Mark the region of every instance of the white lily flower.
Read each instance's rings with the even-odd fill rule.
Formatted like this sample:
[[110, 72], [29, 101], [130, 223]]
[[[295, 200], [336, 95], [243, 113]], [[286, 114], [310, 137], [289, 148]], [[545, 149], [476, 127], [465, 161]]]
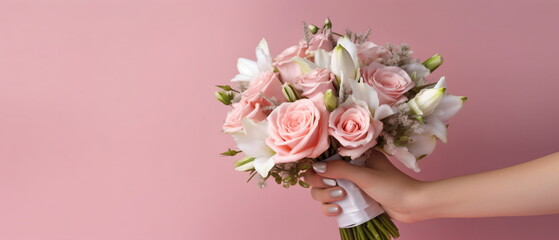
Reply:
[[262, 39], [259, 43], [255, 50], [257, 59], [257, 61], [250, 60], [245, 58], [238, 58], [237, 66], [239, 73], [230, 81], [235, 82], [249, 82], [256, 76], [263, 72], [273, 71], [272, 60], [266, 40]]
[[330, 69], [338, 79], [338, 80], [342, 82], [347, 79], [352, 80], [356, 79], [357, 75], [357, 71], [358, 67], [356, 67], [352, 58], [351, 54], [341, 45], [339, 44], [334, 48], [331, 59], [331, 64]]
[[358, 100], [362, 101], [366, 103], [372, 115], [374, 120], [381, 120], [389, 116], [394, 114], [395, 112], [390, 106], [385, 104], [381, 105], [379, 100], [377, 91], [371, 86], [366, 83], [362, 82], [353, 81], [349, 81], [352, 91], [352, 97]]
[[393, 156], [401, 162], [407, 167], [417, 172], [421, 172], [417, 161], [422, 158], [426, 156], [431, 154], [434, 150], [436, 146], [436, 139], [434, 136], [427, 134], [422, 134], [418, 135], [411, 136], [413, 141], [405, 146], [391, 146], [385, 145], [384, 150], [389, 154]]
[[426, 156], [431, 154], [434, 150], [436, 146], [437, 141], [435, 136], [428, 134], [420, 134], [422, 135], [417, 135], [411, 136], [411, 137], [413, 141], [405, 146], [407, 147], [407, 148], [410, 153], [415, 156], [416, 159], [420, 159]]
[[338, 39], [337, 44], [342, 46], [349, 54], [350, 55], [356, 69], [359, 68], [359, 60], [357, 52], [357, 47], [353, 41], [346, 36], [345, 36]]
[[431, 115], [424, 119], [425, 125], [425, 131], [435, 136], [443, 142], [447, 144], [447, 127], [444, 121], [448, 120], [458, 112], [462, 107], [464, 101], [468, 98], [450, 95], [444, 95], [439, 104], [436, 108]]
[[441, 100], [438, 106], [432, 114], [432, 116], [436, 117], [442, 121], [446, 121], [452, 117], [462, 108], [463, 104], [467, 99], [466, 97], [460, 96], [449, 95], [445, 95]]
[[443, 76], [443, 78], [442, 76], [433, 88], [446, 88], [446, 77]]
[[[432, 112], [425, 114], [426, 118], [423, 119], [425, 126], [425, 132], [437, 137], [439, 139], [444, 143], [447, 143], [447, 127], [445, 122], [457, 113], [463, 106], [463, 102], [467, 100], [467, 97], [454, 96], [452, 95], [442, 94], [437, 102], [435, 107]], [[446, 82], [445, 77], [441, 77], [441, 78], [433, 88], [434, 89], [446, 89]], [[430, 107], [429, 109], [424, 111], [430, 111]], [[414, 112], [418, 113], [417, 112], [414, 108]], [[412, 107], [413, 103], [409, 106]]]
[[244, 131], [239, 131], [231, 134], [233, 138], [236, 142], [239, 149], [243, 151], [248, 156], [255, 158], [253, 165], [255, 169], [262, 177], [266, 177], [275, 164], [272, 157], [276, 154], [271, 148], [266, 145], [265, 141], [268, 136], [268, 122], [264, 120], [259, 122], [244, 118], [243, 120], [243, 127]]
[[411, 108], [414, 113], [420, 116], [427, 116], [431, 115], [440, 102], [444, 95], [446, 88], [430, 88], [428, 89], [423, 89], [412, 99], [408, 103], [409, 107]]
[[414, 170], [416, 172], [420, 172], [420, 169], [417, 163], [417, 160], [415, 156], [408, 151], [407, 147], [396, 147], [393, 149], [386, 149], [385, 147], [385, 151], [396, 158], [397, 159], [410, 169]]

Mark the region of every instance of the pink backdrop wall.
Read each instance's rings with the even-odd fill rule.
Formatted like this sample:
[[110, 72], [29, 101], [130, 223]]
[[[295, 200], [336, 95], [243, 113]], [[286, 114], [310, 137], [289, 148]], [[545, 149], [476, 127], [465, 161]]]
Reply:
[[[557, 151], [558, 84], [559, 1], [489, 1], [485, 0], [451, 1], [339, 1], [170, 1], [137, 1], [1, 0], [0, 5], [0, 240], [65, 239], [169, 239], [338, 239], [335, 221], [321, 215], [319, 205], [311, 199], [307, 189], [286, 190], [275, 186], [260, 190], [253, 184], [245, 184], [246, 175], [232, 170], [232, 160], [216, 156], [234, 143], [219, 131], [227, 109], [213, 99], [214, 85], [226, 83], [236, 72], [235, 64], [238, 57], [254, 57], [254, 48], [261, 37], [267, 37], [273, 55], [300, 40], [302, 21], [320, 24], [327, 15], [333, 20], [335, 28], [361, 31], [371, 26], [375, 43], [407, 42], [421, 59], [440, 52], [447, 62], [435, 75], [447, 75], [451, 93], [470, 97], [466, 107], [451, 122], [449, 145], [440, 144], [435, 154], [422, 161], [423, 173], [412, 175], [426, 181], [505, 167]], [[475, 219], [440, 219], [411, 224], [398, 223], [403, 239], [555, 239], [559, 215], [549, 216]]]

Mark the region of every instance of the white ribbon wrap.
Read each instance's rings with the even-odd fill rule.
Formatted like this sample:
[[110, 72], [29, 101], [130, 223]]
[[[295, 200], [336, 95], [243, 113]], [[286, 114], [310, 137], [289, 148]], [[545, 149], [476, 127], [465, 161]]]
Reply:
[[[336, 183], [346, 191], [346, 197], [340, 201], [334, 202], [341, 207], [342, 212], [337, 217], [338, 226], [341, 228], [351, 228], [365, 223], [383, 213], [385, 212], [378, 203], [366, 194], [351, 181], [344, 179], [338, 179]], [[360, 166], [364, 165], [367, 157], [363, 156], [349, 163]], [[337, 154], [325, 160], [327, 161], [332, 160], [337, 160], [342, 158]]]

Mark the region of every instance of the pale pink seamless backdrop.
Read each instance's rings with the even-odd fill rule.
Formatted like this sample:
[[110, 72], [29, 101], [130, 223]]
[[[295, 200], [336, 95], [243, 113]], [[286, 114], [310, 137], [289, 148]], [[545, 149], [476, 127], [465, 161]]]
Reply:
[[[335, 220], [322, 216], [319, 206], [304, 189], [285, 190], [275, 185], [260, 191], [254, 183], [246, 184], [247, 174], [233, 171], [233, 159], [218, 157], [218, 153], [234, 146], [232, 139], [219, 132], [227, 109], [213, 98], [214, 85], [227, 83], [236, 73], [236, 58], [242, 57], [254, 58], [254, 48], [262, 36], [266, 38], [274, 55], [298, 41], [302, 35], [302, 21], [319, 24], [329, 15], [340, 33], [348, 27], [360, 32], [372, 27], [372, 40], [380, 44], [405, 42], [410, 44], [416, 56], [424, 59], [435, 53], [441, 53], [447, 61], [434, 76], [447, 75], [450, 93], [470, 97], [465, 107], [450, 123], [449, 144], [441, 144], [433, 155], [421, 161], [423, 172], [412, 176], [424, 180], [433, 180], [505, 167], [558, 151], [557, 143], [559, 39], [557, 30], [559, 1], [497, 1], [479, 0], [457, 1], [372, 0], [350, 1], [261, 1], [255, 0], [215, 1], [49, 0], [0, 0], [0, 240], [90, 240], [269, 239], [338, 239]], [[398, 223], [404, 240], [521, 239], [556, 239], [559, 215], [548, 216], [474, 219], [440, 219], [411, 224]], [[558, 186], [549, 186], [555, 192]]]

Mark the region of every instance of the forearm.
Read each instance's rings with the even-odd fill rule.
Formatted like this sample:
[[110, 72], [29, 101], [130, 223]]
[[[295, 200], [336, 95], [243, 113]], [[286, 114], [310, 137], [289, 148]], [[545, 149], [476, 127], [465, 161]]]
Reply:
[[421, 219], [452, 217], [479, 217], [502, 216], [519, 216], [549, 214], [559, 213], [559, 152], [532, 161], [506, 168], [488, 172], [452, 178], [423, 184], [419, 193], [419, 201], [416, 218]]

